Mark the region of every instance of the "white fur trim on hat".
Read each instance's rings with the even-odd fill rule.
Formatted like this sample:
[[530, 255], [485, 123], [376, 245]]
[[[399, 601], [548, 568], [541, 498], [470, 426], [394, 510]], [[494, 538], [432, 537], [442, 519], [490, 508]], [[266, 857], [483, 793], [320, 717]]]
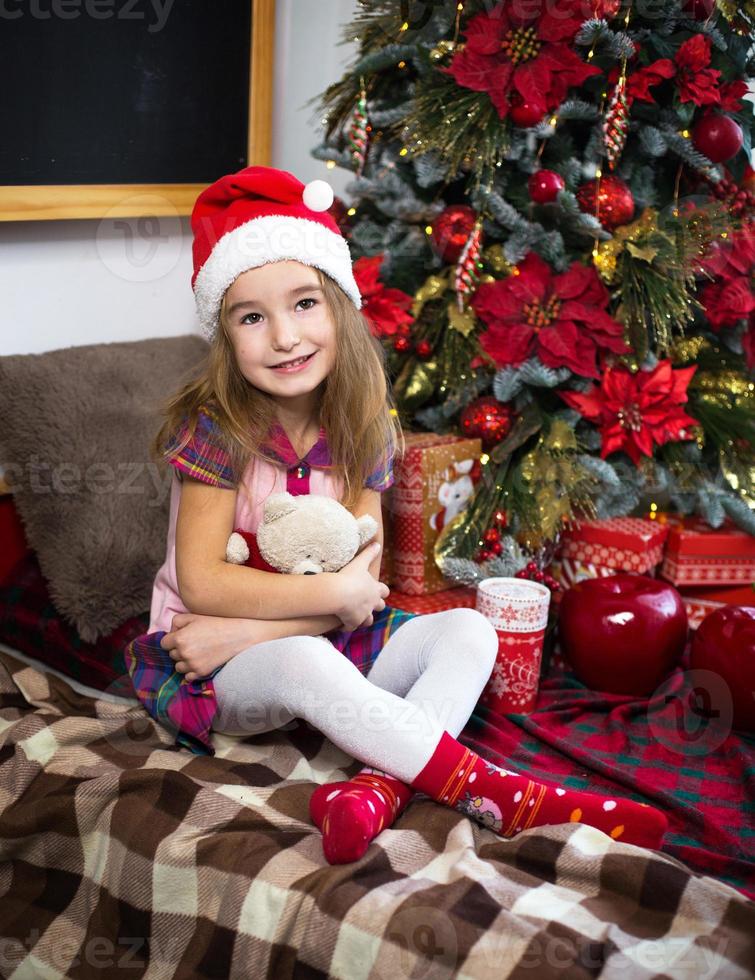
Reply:
[[220, 238], [196, 277], [194, 288], [197, 310], [203, 335], [211, 342], [219, 326], [219, 314], [223, 296], [228, 288], [242, 272], [273, 262], [292, 260], [321, 269], [338, 283], [359, 310], [362, 305], [361, 296], [352, 271], [352, 263], [348, 244], [343, 237], [319, 223], [305, 218], [273, 215], [253, 219], [237, 227]]

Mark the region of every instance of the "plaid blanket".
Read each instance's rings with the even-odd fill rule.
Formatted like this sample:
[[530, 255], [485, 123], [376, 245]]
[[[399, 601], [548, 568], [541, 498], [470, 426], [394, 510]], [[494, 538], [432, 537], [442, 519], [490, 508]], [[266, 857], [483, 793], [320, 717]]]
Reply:
[[623, 844], [580, 824], [531, 829], [508, 841], [426, 798], [415, 798], [392, 830], [384, 831], [356, 865], [330, 867], [323, 858], [319, 832], [307, 820], [307, 802], [314, 785], [354, 775], [361, 766], [304, 723], [245, 740], [215, 734], [216, 757], [197, 756], [175, 746], [172, 735], [154, 723], [141, 706], [90, 698], [0, 650], [0, 974], [16, 978], [82, 978], [121, 975], [137, 978], [399, 978], [403, 977], [550, 978], [752, 977], [755, 972], [755, 903], [713, 878], [697, 875], [673, 857]]

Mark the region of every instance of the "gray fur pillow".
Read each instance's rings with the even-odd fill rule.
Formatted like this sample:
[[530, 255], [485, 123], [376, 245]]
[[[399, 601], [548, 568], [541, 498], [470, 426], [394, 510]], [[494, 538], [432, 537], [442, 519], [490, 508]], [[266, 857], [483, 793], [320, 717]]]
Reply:
[[201, 336], [185, 336], [73, 347], [37, 354], [0, 357], [0, 459], [30, 546], [34, 549], [57, 611], [74, 625], [84, 642], [93, 643], [130, 618], [149, 609], [154, 575], [164, 560], [169, 508], [171, 467], [150, 461], [149, 444], [160, 424], [156, 406], [171, 390], [175, 390], [204, 359], [209, 348]]

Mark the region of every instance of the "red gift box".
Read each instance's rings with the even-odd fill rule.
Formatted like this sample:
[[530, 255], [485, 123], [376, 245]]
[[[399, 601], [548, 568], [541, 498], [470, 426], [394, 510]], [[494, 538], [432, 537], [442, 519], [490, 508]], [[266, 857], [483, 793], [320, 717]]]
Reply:
[[383, 494], [384, 506], [390, 522], [390, 550], [391, 556], [390, 583], [397, 591], [410, 595], [425, 595], [448, 589], [454, 584], [441, 574], [434, 557], [434, 547], [441, 529], [464, 509], [474, 490], [475, 480], [479, 478], [480, 439], [461, 438], [453, 434], [439, 435], [432, 433], [405, 433], [406, 452], [394, 465], [395, 484]]
[[697, 629], [705, 617], [717, 609], [725, 605], [750, 606], [755, 606], [755, 583], [748, 585], [721, 588], [717, 587], [682, 587], [681, 594], [687, 612], [690, 629]]
[[475, 608], [476, 596], [476, 589], [472, 587], [466, 587], [462, 586], [427, 595], [410, 595], [392, 590], [386, 598], [386, 605], [407, 611], [421, 614], [432, 613], [454, 608]]
[[671, 514], [667, 519], [669, 531], [664, 560], [659, 574], [676, 585], [733, 585], [749, 583], [755, 578], [755, 538], [738, 528], [729, 520], [716, 530], [698, 517], [688, 518]]
[[669, 527], [647, 519], [627, 517], [615, 517], [602, 520], [583, 521], [563, 534], [559, 548], [559, 557], [603, 568], [642, 574], [650, 572], [663, 559], [663, 550]]

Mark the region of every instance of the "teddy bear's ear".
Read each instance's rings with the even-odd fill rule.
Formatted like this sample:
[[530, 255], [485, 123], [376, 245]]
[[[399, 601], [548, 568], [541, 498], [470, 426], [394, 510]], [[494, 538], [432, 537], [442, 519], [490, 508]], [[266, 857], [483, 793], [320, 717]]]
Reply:
[[267, 498], [264, 505], [264, 510], [263, 523], [270, 523], [279, 519], [294, 511], [297, 507], [296, 501], [293, 495], [287, 492], [274, 494]]
[[359, 542], [360, 548], [367, 542], [375, 537], [378, 527], [377, 523], [374, 518], [369, 515], [363, 515], [357, 519], [357, 524], [359, 531]]

